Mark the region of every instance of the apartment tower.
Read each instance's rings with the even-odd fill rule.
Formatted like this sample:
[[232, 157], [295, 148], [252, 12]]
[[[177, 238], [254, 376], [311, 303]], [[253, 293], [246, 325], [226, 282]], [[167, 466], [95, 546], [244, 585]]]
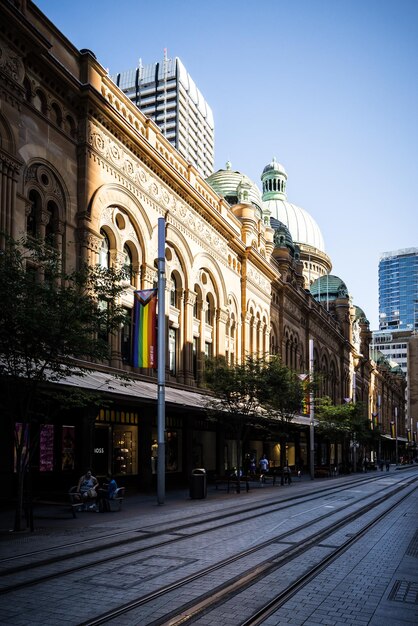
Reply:
[[204, 179], [214, 171], [214, 124], [212, 111], [179, 58], [169, 59], [165, 50], [163, 61], [145, 65], [140, 60], [139, 67], [110, 76], [116, 84], [142, 112], [156, 123], [164, 135], [186, 160], [193, 164]]

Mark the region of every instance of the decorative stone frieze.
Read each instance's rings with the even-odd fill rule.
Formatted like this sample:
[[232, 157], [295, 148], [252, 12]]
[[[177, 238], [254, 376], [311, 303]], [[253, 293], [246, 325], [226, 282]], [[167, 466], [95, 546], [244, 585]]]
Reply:
[[0, 70], [6, 74], [12, 80], [20, 85], [23, 85], [25, 74], [25, 69], [24, 64], [20, 56], [9, 47], [7, 45], [4, 41], [0, 39]]
[[269, 281], [257, 270], [250, 264], [248, 264], [247, 269], [247, 279], [260, 289], [266, 294], [270, 294], [271, 290], [271, 286]]
[[[145, 171], [139, 160], [107, 134], [105, 130], [91, 119], [88, 125], [87, 137], [88, 145], [115, 167], [114, 173], [115, 177], [125, 176], [132, 184], [126, 186], [137, 196], [139, 200], [147, 204], [155, 202], [154, 207], [156, 211], [160, 212], [163, 205], [169, 209], [166, 219], [171, 222], [173, 215], [179, 220], [183, 232], [197, 237], [199, 241], [211, 254], [216, 253], [218, 257], [218, 261], [226, 264], [228, 249], [226, 241], [220, 237], [218, 232], [207, 223], [198, 213], [175, 196], [171, 190], [166, 188], [159, 178], [150, 172]], [[102, 167], [106, 167], [104, 162]]]

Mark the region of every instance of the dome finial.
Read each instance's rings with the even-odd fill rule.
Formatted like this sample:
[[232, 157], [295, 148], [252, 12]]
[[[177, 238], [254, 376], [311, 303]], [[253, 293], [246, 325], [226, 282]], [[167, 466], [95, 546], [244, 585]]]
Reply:
[[228, 161], [226, 163], [226, 170], [231, 170], [232, 166], [231, 162], [228, 158]]

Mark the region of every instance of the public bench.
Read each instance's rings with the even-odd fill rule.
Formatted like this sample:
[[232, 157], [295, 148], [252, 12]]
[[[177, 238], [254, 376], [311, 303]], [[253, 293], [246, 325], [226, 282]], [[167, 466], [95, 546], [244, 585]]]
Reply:
[[234, 476], [226, 475], [225, 476], [215, 477], [215, 487], [217, 491], [221, 486], [225, 485], [228, 494], [233, 487], [236, 491], [243, 489], [245, 488], [246, 492], [250, 491], [249, 490], [249, 484], [248, 477], [244, 476], [238, 477]]
[[81, 499], [77, 486], [72, 486], [68, 492], [71, 510], [74, 519], [76, 517], [76, 513], [79, 512], [89, 510], [99, 510], [96, 508], [94, 509], [89, 507], [97, 507], [97, 496], [93, 498], [89, 498]]
[[261, 485], [270, 483], [274, 486], [276, 484], [276, 480], [277, 476], [276, 473], [269, 473], [267, 474], [263, 474], [259, 476], [256, 476], [258, 475], [252, 477], [252, 480], [259, 482]]
[[326, 478], [331, 477], [332, 474], [331, 473], [330, 468], [324, 467], [320, 467], [322, 468], [315, 468], [314, 471], [314, 476], [317, 478]]
[[110, 512], [121, 511], [122, 505], [125, 495], [125, 487], [120, 487], [116, 489], [113, 499], [105, 497], [104, 496], [103, 501], [105, 505], [105, 510]]
[[240, 486], [240, 490], [245, 488], [247, 493], [250, 489], [250, 484], [261, 486], [268, 484], [275, 486], [277, 478], [277, 473], [277, 472], [260, 475], [257, 474], [253, 475], [245, 475], [240, 477], [239, 482], [237, 477], [233, 475], [232, 476], [228, 475], [217, 477], [214, 479], [216, 491], [223, 486], [225, 486], [228, 494], [232, 488], [233, 489], [238, 490], [238, 481]]
[[116, 489], [114, 497], [110, 499], [105, 496], [100, 496], [100, 492], [95, 498], [80, 499], [80, 497], [76, 486], [70, 488], [69, 492], [70, 504], [73, 518], [76, 518], [76, 513], [83, 511], [99, 511], [99, 507], [103, 506], [103, 511], [115, 512], [121, 510], [123, 501], [125, 496], [125, 487], [120, 487]]

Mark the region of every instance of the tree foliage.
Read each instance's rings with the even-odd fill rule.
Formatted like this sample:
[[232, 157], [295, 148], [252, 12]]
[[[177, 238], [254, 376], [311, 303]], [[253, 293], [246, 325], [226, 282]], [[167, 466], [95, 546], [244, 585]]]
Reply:
[[292, 370], [283, 364], [278, 356], [274, 356], [264, 362], [264, 366], [262, 369], [262, 378], [261, 393], [259, 397], [261, 404], [271, 419], [280, 421], [283, 427], [290, 423], [296, 414], [300, 413], [305, 394], [309, 392], [308, 383], [304, 385], [298, 375]]
[[[18, 509], [22, 507], [23, 491], [23, 479], [28, 469], [31, 454], [34, 448], [30, 435], [29, 425], [37, 419], [37, 414], [45, 402], [45, 390], [50, 383], [61, 381], [70, 375], [84, 376], [87, 362], [104, 361], [109, 355], [108, 337], [118, 329], [125, 318], [124, 309], [118, 304], [123, 288], [123, 272], [97, 267], [82, 266], [78, 271], [66, 272], [63, 267], [62, 260], [56, 250], [42, 242], [34, 240], [16, 240], [8, 239], [4, 250], [0, 254], [0, 291], [2, 299], [0, 310], [0, 403], [3, 414], [9, 417], [10, 426], [14, 429], [16, 465], [18, 484]], [[14, 528], [19, 529], [21, 511], [17, 510]], [[13, 427], [15, 423], [21, 424], [18, 430]]]
[[365, 413], [365, 406], [362, 402], [354, 403], [350, 402], [343, 405], [334, 405], [329, 397], [325, 396], [317, 401], [315, 412], [315, 417], [318, 421], [317, 429], [319, 433], [330, 440], [341, 441], [348, 437], [353, 437], [360, 443], [366, 444], [372, 437], [369, 421]]
[[249, 355], [243, 363], [228, 365], [223, 357], [207, 360], [205, 370], [205, 380], [208, 387], [213, 392], [213, 396], [208, 403], [208, 410], [212, 413], [216, 413], [217, 417], [234, 432], [237, 443], [237, 452], [239, 462], [242, 443], [246, 437], [249, 427], [254, 426], [262, 427], [269, 429], [273, 426], [280, 425], [280, 437], [287, 431], [287, 427], [295, 415], [300, 411], [303, 399], [304, 389], [301, 381], [297, 375], [281, 363], [279, 357], [258, 358]]

